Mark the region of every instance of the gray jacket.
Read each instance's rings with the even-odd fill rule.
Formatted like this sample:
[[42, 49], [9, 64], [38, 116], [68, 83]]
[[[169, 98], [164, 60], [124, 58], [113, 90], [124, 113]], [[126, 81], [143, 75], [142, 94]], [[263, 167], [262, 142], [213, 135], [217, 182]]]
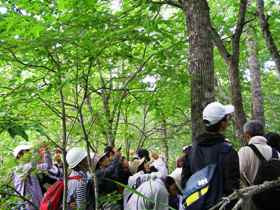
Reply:
[[[251, 148], [247, 146], [241, 147], [238, 153], [239, 157], [240, 168], [240, 172], [241, 176], [245, 177], [250, 184], [252, 184], [256, 176], [260, 163], [259, 159], [258, 159]], [[271, 159], [272, 155], [272, 148], [268, 145], [267, 144], [267, 139], [261, 136], [255, 136], [250, 139], [249, 144], [254, 144], [264, 157], [267, 160]], [[278, 153], [278, 157], [280, 157], [279, 155]]]

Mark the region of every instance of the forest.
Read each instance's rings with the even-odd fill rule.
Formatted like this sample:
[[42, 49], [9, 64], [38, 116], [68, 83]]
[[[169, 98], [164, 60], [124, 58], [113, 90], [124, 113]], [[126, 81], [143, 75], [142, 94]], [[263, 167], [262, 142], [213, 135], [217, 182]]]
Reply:
[[[88, 152], [101, 153], [107, 145], [121, 149], [122, 155], [129, 161], [140, 147], [164, 156], [170, 173], [175, 167], [176, 160], [182, 153], [182, 148], [187, 145], [191, 145], [196, 136], [204, 132], [202, 112], [206, 105], [214, 101], [234, 105], [235, 113], [225, 134], [237, 151], [244, 144], [243, 127], [247, 120], [255, 119], [261, 121], [265, 126], [265, 132], [280, 132], [280, 126], [280, 42], [280, 0], [107, 0], [0, 0], [0, 179], [0, 209], [16, 209], [15, 204], [23, 198], [14, 195], [11, 175], [17, 164], [12, 153], [15, 147], [26, 142], [33, 145], [36, 150], [46, 144], [50, 150], [61, 149], [64, 164], [67, 150], [75, 146], [84, 147]], [[32, 158], [39, 159], [38, 154], [34, 153]]]

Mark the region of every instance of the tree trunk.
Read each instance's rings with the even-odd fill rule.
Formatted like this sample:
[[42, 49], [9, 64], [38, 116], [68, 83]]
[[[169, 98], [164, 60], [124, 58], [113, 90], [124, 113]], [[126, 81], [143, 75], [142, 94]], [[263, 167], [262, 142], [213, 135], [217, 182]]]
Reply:
[[250, 71], [251, 84], [252, 96], [252, 119], [258, 120], [262, 122], [265, 126], [264, 108], [263, 103], [263, 99], [261, 87], [261, 77], [260, 66], [258, 60], [258, 53], [256, 38], [254, 29], [250, 27], [249, 29], [247, 43], [248, 53], [249, 51], [248, 63]]
[[203, 109], [206, 105], [214, 100], [214, 71], [213, 50], [213, 46], [211, 38], [211, 34], [209, 28], [207, 27], [210, 19], [209, 14], [209, 8], [207, 2], [204, 0], [184, 0], [184, 10], [186, 15], [187, 31], [189, 39], [189, 53], [188, 57], [189, 63], [189, 67], [188, 67], [191, 77], [191, 110], [192, 132], [192, 139], [193, 139], [204, 131], [204, 125], [202, 119], [202, 113]]
[[264, 1], [262, 0], [257, 0], [257, 11], [259, 18], [260, 24], [262, 31], [264, 37], [266, 42], [266, 45], [276, 65], [276, 68], [279, 75], [280, 75], [280, 54], [278, 50], [274, 40], [271, 33], [269, 26], [268, 20], [264, 12]]
[[124, 120], [124, 135], [125, 151], [127, 160], [129, 160], [130, 156], [130, 141], [128, 133], [128, 111], [126, 110], [124, 110], [124, 116], [123, 114]]
[[168, 168], [169, 154], [168, 140], [167, 129], [166, 120], [164, 119], [163, 118], [161, 125], [161, 129], [162, 143], [164, 154], [167, 165]]
[[246, 117], [245, 112], [243, 108], [243, 102], [241, 92], [241, 88], [239, 74], [239, 61], [235, 60], [232, 60], [229, 64], [229, 74], [230, 86], [232, 101], [233, 106], [234, 104], [235, 109], [234, 116], [235, 120], [236, 132], [236, 136], [240, 138], [242, 138], [243, 134], [243, 126], [246, 122]]
[[63, 155], [63, 180], [65, 188], [64, 187], [63, 196], [63, 210], [67, 210], [67, 204], [68, 182], [68, 167], [66, 159], [66, 154], [67, 140], [67, 136], [66, 117], [66, 113], [64, 97], [63, 91], [63, 87], [61, 87], [59, 93], [60, 93], [61, 105], [62, 115], [61, 119], [62, 127], [62, 137], [63, 143], [62, 141]]

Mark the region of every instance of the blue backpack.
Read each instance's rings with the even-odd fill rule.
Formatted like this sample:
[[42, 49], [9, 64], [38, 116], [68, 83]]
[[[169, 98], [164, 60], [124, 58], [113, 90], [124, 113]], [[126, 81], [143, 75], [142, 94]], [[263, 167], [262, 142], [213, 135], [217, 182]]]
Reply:
[[183, 205], [186, 210], [203, 210], [208, 209], [215, 204], [222, 198], [223, 194], [223, 180], [221, 164], [223, 157], [223, 155], [229, 151], [230, 145], [226, 143], [222, 143], [220, 148], [222, 148], [217, 156], [218, 160], [217, 162], [206, 165], [205, 167], [195, 172], [188, 180], [183, 191]]

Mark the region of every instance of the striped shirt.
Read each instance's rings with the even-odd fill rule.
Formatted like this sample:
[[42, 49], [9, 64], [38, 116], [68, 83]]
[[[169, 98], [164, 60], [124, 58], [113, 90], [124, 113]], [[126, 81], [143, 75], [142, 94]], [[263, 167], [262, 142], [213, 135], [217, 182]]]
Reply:
[[[69, 204], [73, 202], [75, 202], [77, 206], [78, 209], [86, 209], [87, 201], [87, 188], [88, 178], [86, 173], [81, 171], [75, 171], [73, 170], [70, 175], [69, 177], [77, 176], [81, 176], [82, 178], [78, 180], [74, 179], [72, 179], [68, 180], [68, 184], [67, 203]], [[68, 209], [68, 210], [72, 210], [69, 206]]]

